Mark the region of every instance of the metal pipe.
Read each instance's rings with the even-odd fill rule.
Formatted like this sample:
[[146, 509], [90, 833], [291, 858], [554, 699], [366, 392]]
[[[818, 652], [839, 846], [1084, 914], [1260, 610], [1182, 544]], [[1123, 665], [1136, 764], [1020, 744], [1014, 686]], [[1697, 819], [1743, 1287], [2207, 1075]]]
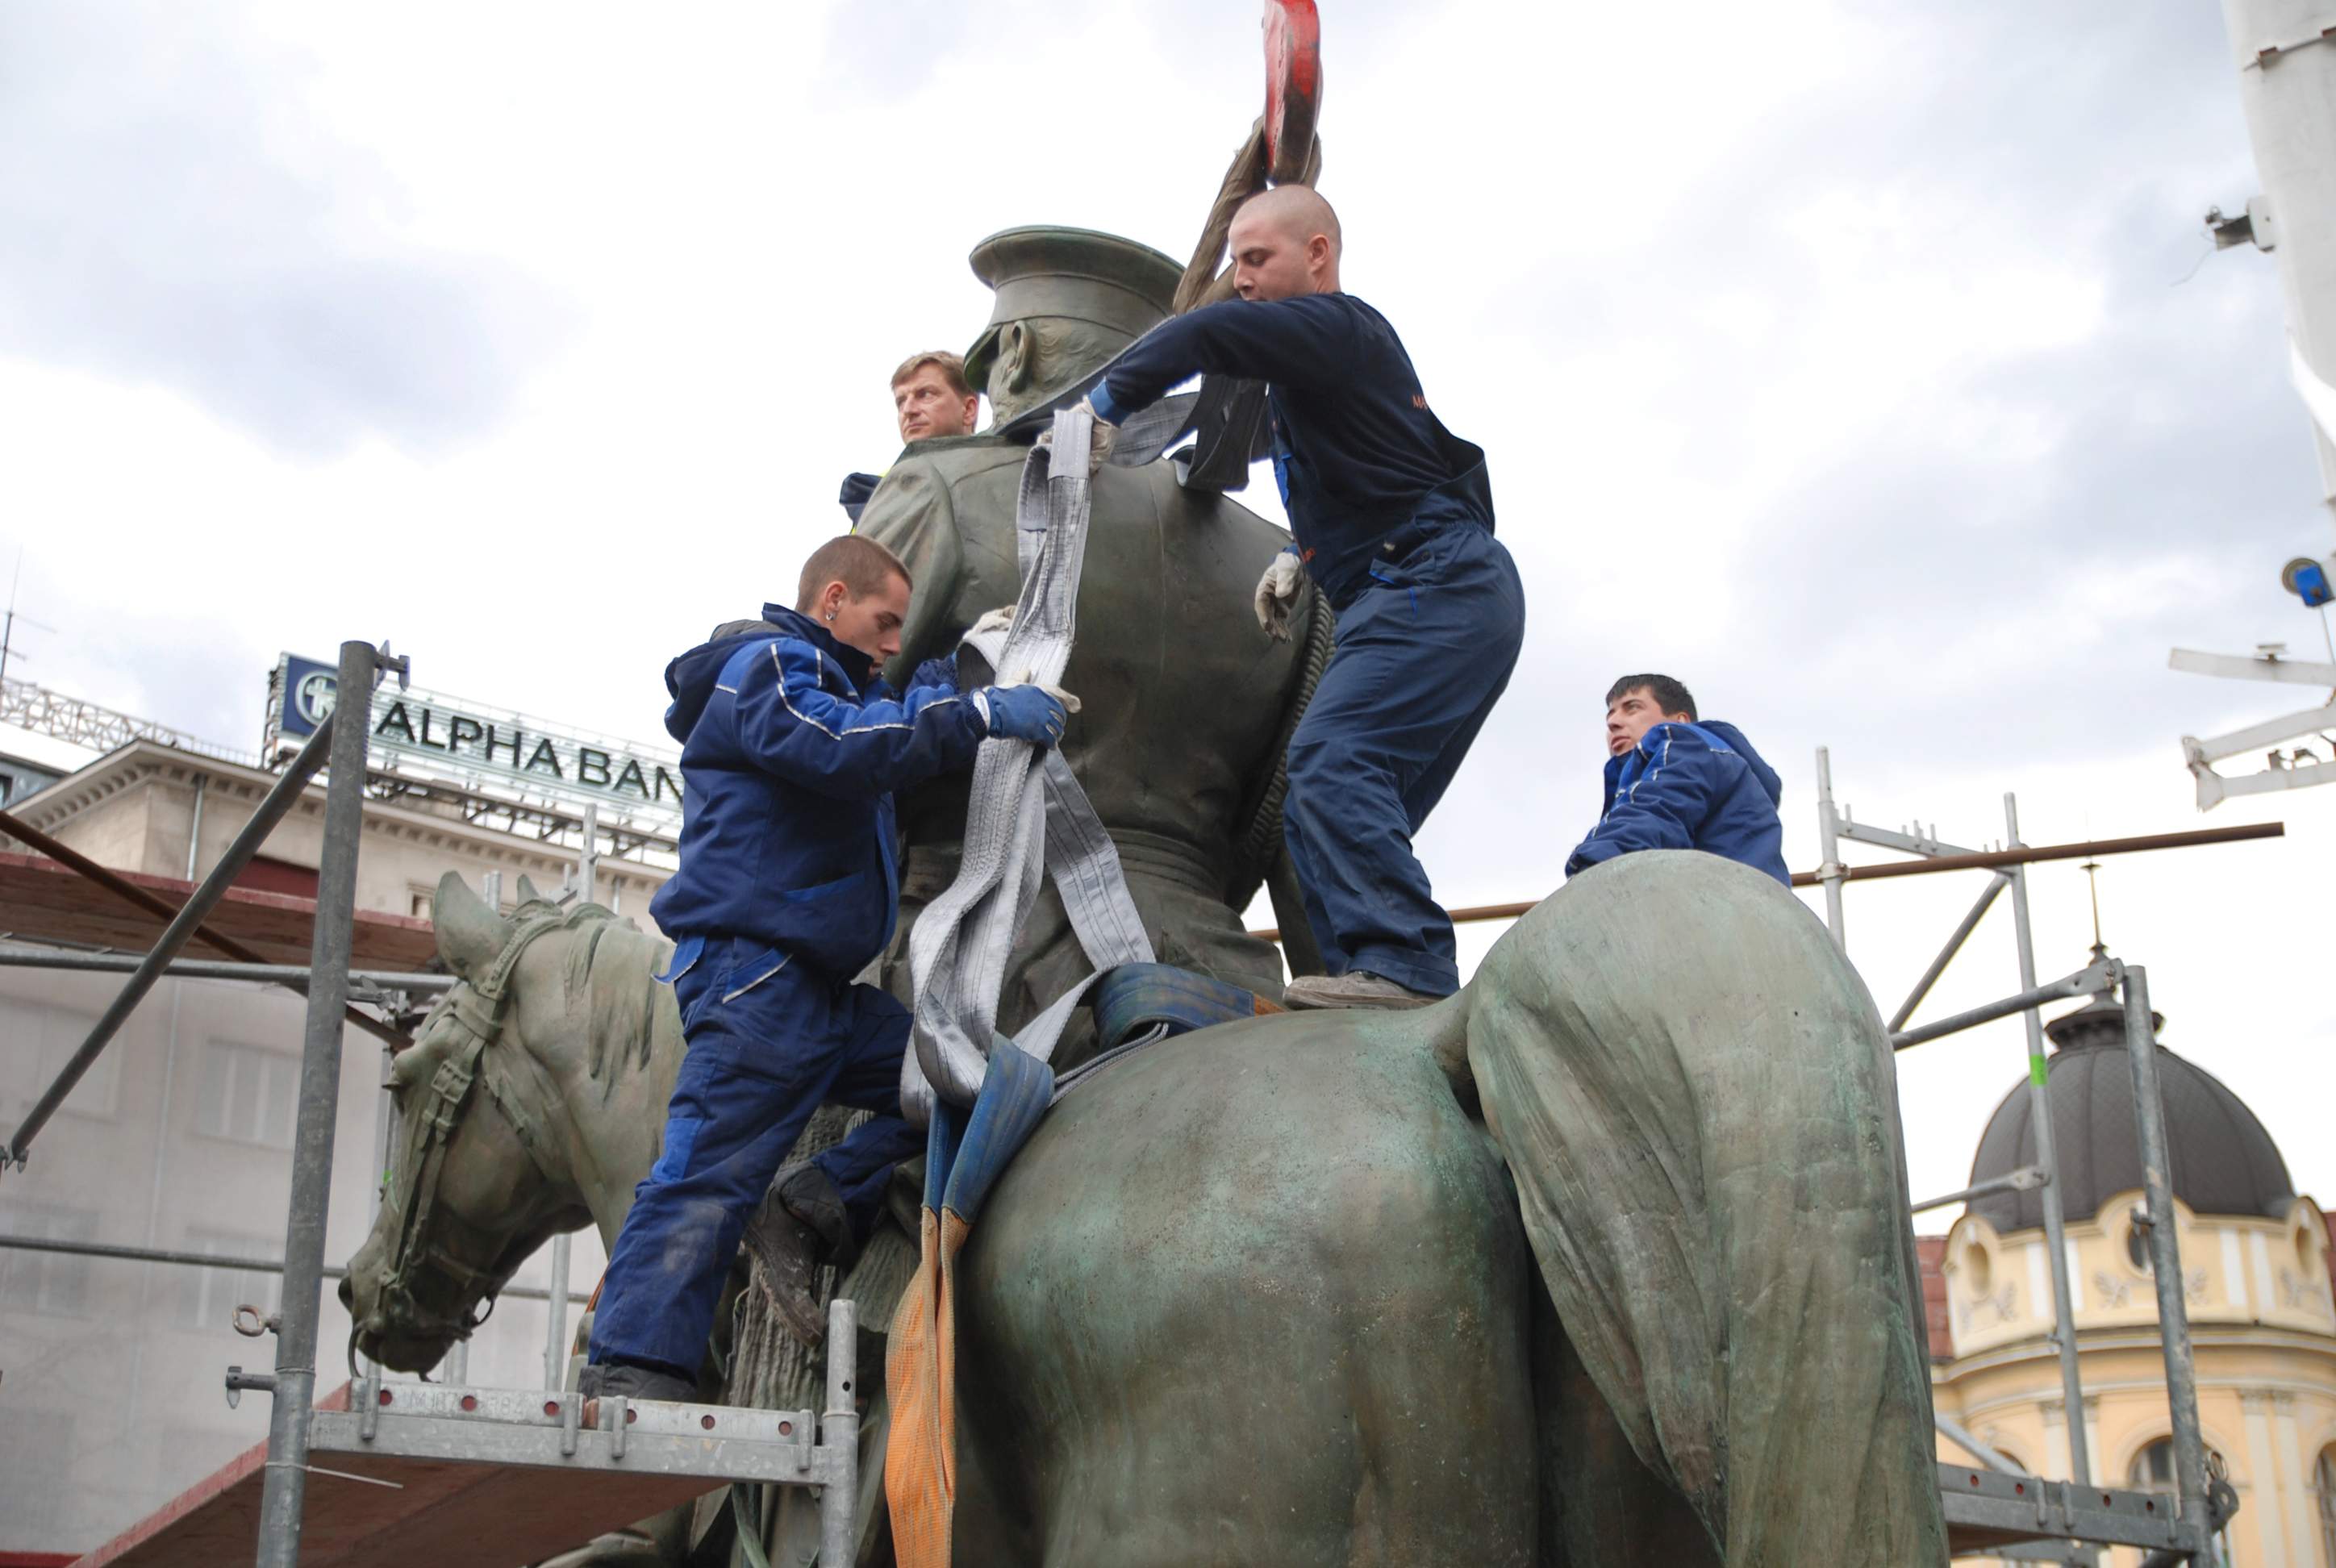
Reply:
[[366, 722], [379, 658], [373, 645], [353, 640], [341, 644], [334, 717], [353, 714], [357, 721], [331, 725], [330, 768], [310, 962], [312, 979], [307, 1018], [285, 1247], [286, 1266], [257, 1555], [257, 1568], [298, 1568], [334, 1139], [339, 1086], [342, 1027], [352, 944], [368, 739]]
[[2096, 994], [2110, 989], [2116, 982], [2117, 968], [2113, 961], [2101, 961], [2057, 980], [1891, 1037], [1894, 1049], [1902, 1050], [2055, 1000]]
[[[12, 1139], [0, 1166], [12, 1162], [22, 1168], [31, 1142], [101, 1054], [124, 1021], [181, 950], [288, 810], [326, 758], [335, 726], [323, 725], [290, 765], [210, 873], [175, 914], [159, 940], [92, 1028], [91, 1033], [34, 1105]], [[362, 723], [346, 726], [363, 732]]]
[[2029, 1473], [2000, 1453], [1988, 1446], [1958, 1422], [1944, 1414], [1934, 1412], [1934, 1426], [1938, 1431], [1969, 1452], [1986, 1467], [2008, 1474], [2025, 1475]]
[[859, 1434], [858, 1395], [855, 1389], [857, 1336], [855, 1302], [841, 1298], [832, 1300], [829, 1310], [826, 1401], [820, 1429], [820, 1446], [832, 1452], [841, 1474], [832, 1470], [821, 1498], [821, 1564], [845, 1564], [856, 1560]]
[[[177, 959], [166, 965], [164, 972], [173, 977], [306, 985], [311, 972], [307, 966]], [[139, 955], [0, 949], [0, 968], [22, 968], [92, 972], [134, 972], [142, 961]], [[353, 969], [349, 973], [352, 985], [373, 989], [430, 992], [449, 990], [461, 982], [458, 976]]]
[[599, 855], [598, 848], [599, 823], [597, 804], [587, 803], [583, 810], [582, 845], [577, 869], [579, 903], [598, 902], [597, 876]]
[[[92, 861], [6, 812], [0, 809], [0, 832], [24, 843], [167, 924], [175, 918], [178, 909], [116, 872]], [[346, 1013], [346, 1021], [400, 1050], [412, 1044], [411, 1038], [390, 1025], [350, 1007]], [[264, 962], [259, 952], [204, 925], [197, 927], [195, 938], [236, 960], [253, 963]], [[299, 991], [301, 985], [287, 981], [287, 988]]]
[[[2024, 1020], [2029, 1071], [2030, 1123], [2036, 1138], [2036, 1162], [2046, 1176], [2039, 1198], [2053, 1297], [2054, 1343], [2065, 1406], [2071, 1481], [2081, 1487], [2091, 1484], [2088, 1427], [2086, 1424], [2073, 1310], [2073, 1286], [2070, 1277], [2049, 1086], [2049, 1066], [2039, 1014], [2029, 1008]], [[2010, 873], [2017, 959], [2023, 986], [2033, 986], [2036, 969], [2025, 868], [2017, 866]], [[2020, 846], [2016, 795], [2008, 792], [2004, 797], [2007, 848]]]
[[1893, 1034], [1902, 1029], [1943, 973], [2008, 883], [2009, 876], [1999, 872], [1982, 891], [1976, 901], [1886, 1026]]
[[[2271, 823], [2046, 846], [2028, 846], [1865, 866], [1842, 866], [1843, 880], [1864, 881], [1971, 869], [1996, 869], [2037, 862], [2283, 837], [2284, 823]], [[1450, 920], [1459, 923], [1521, 918], [1541, 901], [1537, 899], [1506, 903], [1460, 908], [1448, 911]], [[1790, 882], [1793, 887], [1816, 886], [1824, 877], [1821, 870], [1791, 873]], [[1269, 941], [1280, 940], [1279, 928], [1267, 928], [1247, 933]]]
[[2148, 1225], [2148, 1239], [2170, 1411], [2175, 1474], [2182, 1523], [2204, 1540], [2214, 1526], [2207, 1511], [2207, 1472], [2176, 1229], [2176, 1214], [2170, 1186], [2170, 1156], [2157, 1070], [2154, 1026], [2145, 968], [2134, 965], [2125, 970], [2124, 1015]]
[[[220, 1268], [244, 1271], [279, 1273], [286, 1271], [283, 1260], [252, 1259], [167, 1249], [15, 1235], [0, 1232], [0, 1251], [13, 1250], [180, 1266]], [[549, 1291], [538, 1288], [511, 1285], [498, 1292], [499, 1299], [549, 1300]], [[346, 1269], [334, 1265], [321, 1271], [326, 1278], [338, 1279], [346, 1276]]]
[[2031, 1165], [2021, 1167], [2002, 1176], [1985, 1181], [1956, 1192], [1912, 1204], [1910, 1213], [1921, 1213], [2001, 1191], [2029, 1191], [2047, 1185], [2041, 1167]]
[[[2284, 835], [2283, 823], [2268, 823], [2048, 846], [2010, 847], [1999, 851], [1938, 857], [1919, 861], [1841, 868], [1844, 879], [1864, 881], [1977, 868], [1992, 869], [2046, 862], [2280, 837]], [[1820, 880], [1821, 872], [1794, 873], [1793, 885], [1806, 886]]]
[[1838, 819], [1834, 801], [1830, 771], [1829, 748], [1821, 746], [1816, 753], [1821, 863], [1813, 879], [1824, 884], [1826, 924], [1836, 944], [1845, 951], [1845, 934], [1843, 888], [1849, 869], [1839, 862]]
[[199, 865], [200, 839], [202, 824], [209, 774], [198, 774], [195, 785], [184, 880], [193, 882]]
[[545, 1388], [556, 1392], [564, 1388], [569, 1353], [567, 1324], [570, 1265], [571, 1235], [563, 1231], [552, 1238], [550, 1257], [548, 1324], [545, 1351]]

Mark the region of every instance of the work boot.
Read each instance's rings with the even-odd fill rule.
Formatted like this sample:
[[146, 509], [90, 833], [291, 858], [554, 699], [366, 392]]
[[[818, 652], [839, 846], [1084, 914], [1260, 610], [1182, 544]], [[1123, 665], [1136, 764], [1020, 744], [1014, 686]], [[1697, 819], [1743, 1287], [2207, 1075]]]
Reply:
[[606, 1398], [687, 1403], [696, 1401], [696, 1388], [694, 1380], [663, 1370], [618, 1361], [585, 1366], [579, 1377], [579, 1396], [584, 1400], [579, 1424], [596, 1429], [598, 1426], [599, 1399]]
[[1310, 976], [1296, 979], [1285, 989], [1285, 1004], [1289, 1008], [1368, 1009], [1409, 1009], [1433, 1005], [1443, 998], [1414, 990], [1370, 971], [1357, 969], [1338, 977]]
[[806, 1164], [776, 1182], [746, 1230], [745, 1241], [761, 1267], [764, 1282], [773, 1305], [789, 1331], [807, 1347], [821, 1344], [825, 1329], [824, 1315], [818, 1299], [816, 1270], [825, 1262], [847, 1267], [853, 1249], [851, 1228], [841, 1194], [823, 1170]]

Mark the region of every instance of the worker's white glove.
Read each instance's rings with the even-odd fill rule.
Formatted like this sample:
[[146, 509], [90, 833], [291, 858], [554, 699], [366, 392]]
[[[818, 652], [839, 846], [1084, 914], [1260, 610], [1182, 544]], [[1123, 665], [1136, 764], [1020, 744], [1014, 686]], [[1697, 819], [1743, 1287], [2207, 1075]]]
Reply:
[[[1108, 461], [1117, 433], [1115, 425], [1096, 417], [1093, 423], [1087, 474], [1092, 479]], [[1040, 433], [1036, 441], [1038, 446], [1051, 449], [1053, 432], [1050, 428]]]
[[1017, 606], [1012, 603], [988, 611], [977, 619], [968, 633], [966, 640], [980, 639], [993, 634], [1003, 634], [1009, 629], [1015, 618]]
[[1258, 621], [1270, 638], [1279, 641], [1290, 641], [1292, 612], [1302, 583], [1302, 566], [1296, 553], [1285, 550], [1274, 556], [1258, 582], [1253, 601]]

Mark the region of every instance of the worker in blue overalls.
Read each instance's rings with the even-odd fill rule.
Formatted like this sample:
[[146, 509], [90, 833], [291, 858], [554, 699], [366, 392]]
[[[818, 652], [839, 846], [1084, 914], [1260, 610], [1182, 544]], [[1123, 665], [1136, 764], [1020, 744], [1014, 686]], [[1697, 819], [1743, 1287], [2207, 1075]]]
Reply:
[[1497, 541], [1483, 452], [1452, 435], [1432, 414], [1406, 350], [1383, 316], [1339, 287], [1339, 223], [1328, 203], [1310, 189], [1286, 185], [1244, 203], [1230, 227], [1236, 298], [1163, 321], [1117, 359], [1088, 397], [1097, 419], [1114, 424], [1199, 372], [1268, 382], [1277, 474], [1295, 542], [1270, 565], [1257, 589], [1258, 615], [1270, 634], [1284, 637], [1305, 570], [1336, 610], [1336, 651], [1289, 746], [1285, 836], [1328, 975], [1297, 979], [1286, 992], [1291, 1007], [1416, 1008], [1455, 992], [1458, 980], [1452, 926], [1411, 846], [1505, 687], [1522, 645], [1525, 603], [1514, 564]]
[[1604, 809], [1598, 823], [1567, 860], [1568, 877], [1624, 854], [1646, 849], [1699, 850], [1737, 862], [1791, 885], [1782, 852], [1781, 779], [1735, 725], [1698, 717], [1694, 697], [1681, 682], [1662, 674], [1624, 675], [1607, 695]]
[[[795, 608], [765, 605], [763, 620], [725, 628], [669, 666], [667, 729], [681, 742], [685, 804], [678, 871], [652, 901], [651, 915], [676, 944], [669, 971], [687, 1045], [672, 1096], [659, 1159], [638, 1187], [602, 1284], [583, 1384], [585, 1397], [690, 1398], [724, 1282], [746, 1223], [811, 1115], [829, 1100], [874, 1112], [873, 1118], [806, 1166], [778, 1194], [801, 1235], [819, 1240], [829, 1256], [866, 1238], [890, 1167], [924, 1142], [901, 1120], [898, 1091], [911, 1016], [886, 992], [852, 979], [887, 946], [899, 910], [892, 792], [969, 765], [985, 736], [1056, 745], [1066, 723], [1065, 706], [1037, 686], [959, 691], [949, 661], [927, 661], [906, 694], [896, 696], [874, 672], [898, 652], [912, 586], [900, 561], [875, 541], [848, 535], [823, 545], [804, 567]], [[821, 1330], [809, 1284], [820, 1251], [801, 1247], [789, 1278], [775, 1281], [790, 1324], [813, 1339]]]

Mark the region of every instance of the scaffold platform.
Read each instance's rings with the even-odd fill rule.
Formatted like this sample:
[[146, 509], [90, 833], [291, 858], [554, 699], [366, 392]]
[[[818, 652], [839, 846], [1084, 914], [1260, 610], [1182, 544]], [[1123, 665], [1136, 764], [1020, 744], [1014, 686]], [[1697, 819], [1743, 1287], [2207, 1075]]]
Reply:
[[[837, 1503], [822, 1513], [848, 1523], [857, 1481], [857, 1414], [830, 1413], [823, 1430], [819, 1413], [602, 1398], [599, 1430], [582, 1426], [579, 1394], [367, 1381], [344, 1385], [310, 1414], [301, 1568], [405, 1568], [417, 1561], [454, 1568], [506, 1568], [563, 1552], [734, 1482], [832, 1487]], [[262, 1443], [74, 1565], [83, 1568], [248, 1568], [257, 1552], [267, 1447]]]

